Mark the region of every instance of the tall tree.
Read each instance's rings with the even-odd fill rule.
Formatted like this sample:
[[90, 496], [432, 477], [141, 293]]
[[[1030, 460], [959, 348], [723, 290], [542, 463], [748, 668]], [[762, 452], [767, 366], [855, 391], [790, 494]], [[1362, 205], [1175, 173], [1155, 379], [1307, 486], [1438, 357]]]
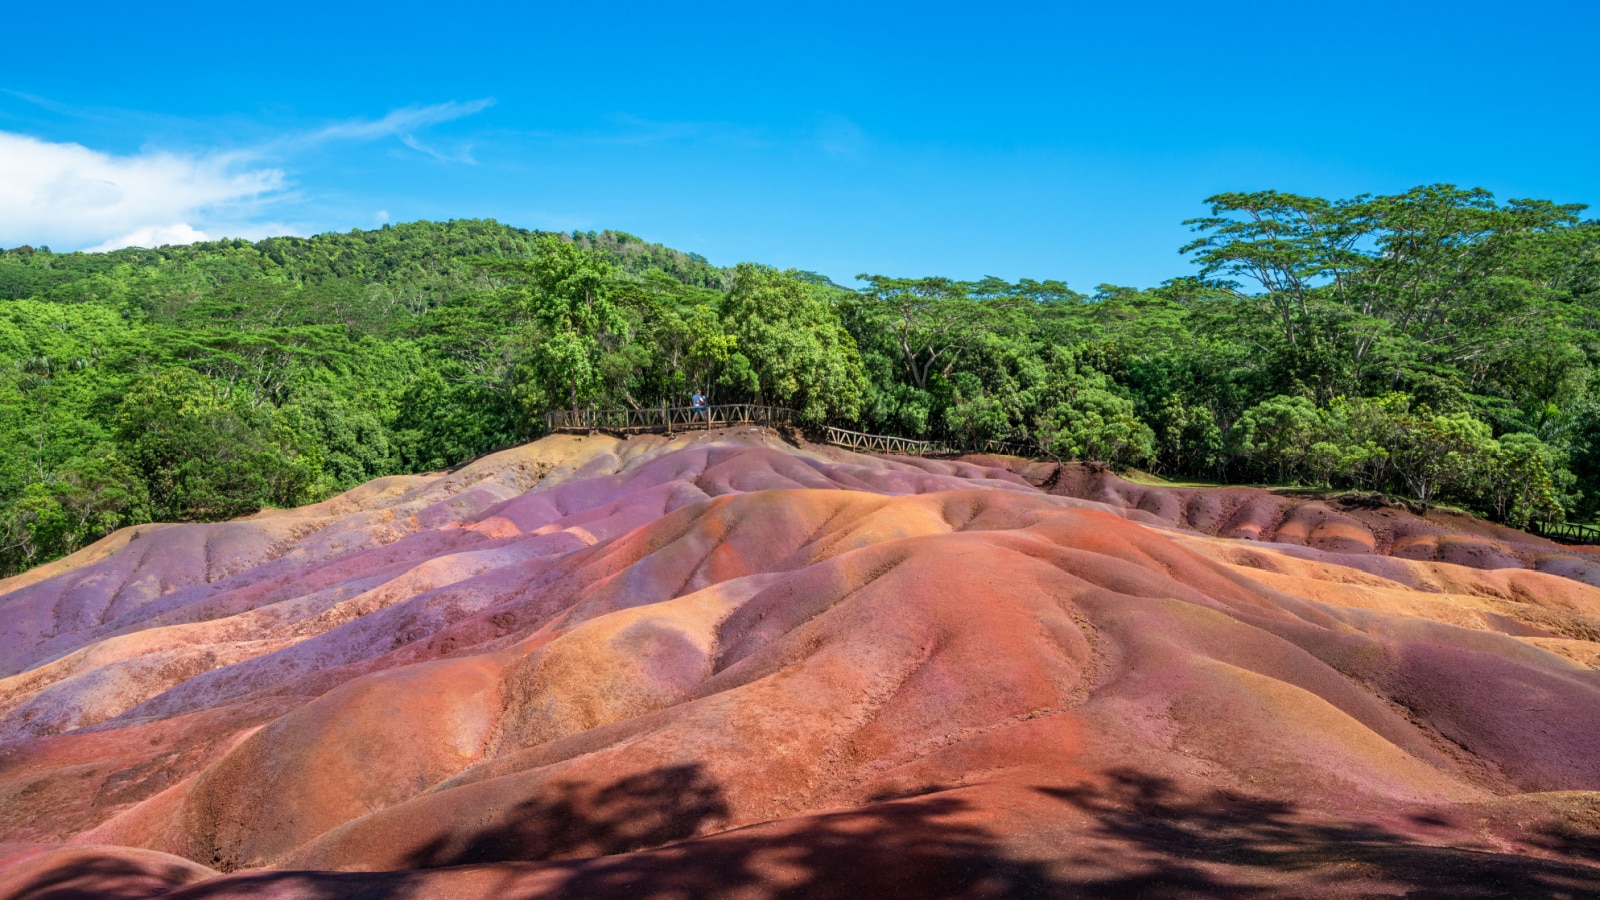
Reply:
[[968, 284], [937, 277], [910, 279], [865, 274], [857, 277], [868, 284], [862, 291], [869, 317], [875, 320], [893, 336], [908, 379], [918, 389], [926, 390], [931, 376], [935, 373], [947, 376], [980, 337], [987, 307], [972, 296]]
[[511, 288], [525, 314], [539, 329], [537, 352], [544, 376], [563, 386], [571, 409], [575, 412], [601, 382], [602, 374], [599, 363], [602, 336], [626, 327], [619, 303], [627, 290], [620, 277], [620, 270], [592, 250], [581, 248], [575, 242], [556, 235], [541, 235], [534, 239], [534, 259], [485, 261], [485, 269], [517, 279]]
[[730, 355], [728, 371], [736, 387], [753, 393], [759, 400], [791, 405], [805, 422], [818, 423], [833, 416], [852, 420], [860, 411], [864, 387], [864, 374], [858, 349], [826, 295], [827, 289], [798, 277], [798, 273], [747, 263], [735, 267], [732, 288], [724, 300], [722, 313], [737, 341], [737, 350]]
[[1336, 294], [1344, 292], [1366, 259], [1358, 246], [1368, 231], [1367, 195], [1336, 202], [1273, 190], [1247, 193], [1224, 193], [1207, 198], [1213, 215], [1184, 222], [1202, 235], [1180, 249], [1184, 253], [1195, 253], [1204, 278], [1219, 274], [1252, 280], [1265, 292], [1259, 295], [1275, 313], [1280, 340], [1293, 349], [1317, 338], [1311, 331], [1317, 288], [1328, 284]]

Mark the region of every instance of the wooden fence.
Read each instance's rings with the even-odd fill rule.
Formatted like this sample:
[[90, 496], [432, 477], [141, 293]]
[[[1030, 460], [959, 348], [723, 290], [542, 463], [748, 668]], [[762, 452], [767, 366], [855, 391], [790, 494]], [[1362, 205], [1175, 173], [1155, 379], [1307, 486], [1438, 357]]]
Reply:
[[870, 434], [829, 426], [825, 430], [828, 443], [848, 449], [864, 452], [918, 456], [933, 455], [950, 455], [971, 452], [1027, 456], [1037, 455], [1037, 448], [1025, 442], [988, 440], [964, 446], [947, 442], [918, 440], [891, 436]]
[[1568, 543], [1589, 545], [1600, 544], [1600, 526], [1569, 523], [1563, 522], [1559, 523], [1535, 520], [1531, 524], [1531, 530], [1540, 536]]
[[952, 452], [948, 445], [942, 443], [882, 435], [869, 434], [828, 426], [825, 430], [828, 443], [851, 450], [874, 453], [919, 456]]
[[744, 425], [776, 426], [793, 421], [793, 411], [784, 408], [744, 404], [731, 404], [698, 408], [688, 407], [650, 407], [638, 409], [590, 409], [549, 411], [545, 415], [546, 430], [550, 432], [588, 431], [592, 430], [632, 432], [707, 430], [711, 428]]
[[[546, 432], [667, 432], [700, 430], [741, 425], [774, 426], [794, 423], [796, 414], [790, 409], [750, 404], [730, 404], [704, 407], [651, 407], [636, 409], [600, 409], [558, 410], [545, 412]], [[825, 440], [832, 445], [863, 452], [914, 456], [945, 455], [973, 452], [1027, 456], [1036, 455], [1036, 448], [1026, 442], [989, 440], [965, 446], [950, 443], [871, 434], [826, 426]]]
[[1006, 455], [1028, 458], [1043, 458], [1037, 445], [1026, 441], [1006, 440], [987, 440], [976, 446], [971, 450], [962, 452], [978, 452], [991, 454]]

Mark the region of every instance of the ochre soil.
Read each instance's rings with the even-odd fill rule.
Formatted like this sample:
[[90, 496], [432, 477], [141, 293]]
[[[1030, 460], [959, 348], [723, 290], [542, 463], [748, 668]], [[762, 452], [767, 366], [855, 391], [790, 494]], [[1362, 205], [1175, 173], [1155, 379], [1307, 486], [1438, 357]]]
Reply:
[[1244, 489], [1178, 489], [1132, 484], [1099, 469], [984, 457], [948, 461], [866, 457], [747, 429], [668, 437], [553, 436], [440, 475], [384, 478], [319, 505], [214, 525], [144, 525], [0, 585], [0, 897], [220, 898], [1600, 896], [1600, 557], [1463, 517]]

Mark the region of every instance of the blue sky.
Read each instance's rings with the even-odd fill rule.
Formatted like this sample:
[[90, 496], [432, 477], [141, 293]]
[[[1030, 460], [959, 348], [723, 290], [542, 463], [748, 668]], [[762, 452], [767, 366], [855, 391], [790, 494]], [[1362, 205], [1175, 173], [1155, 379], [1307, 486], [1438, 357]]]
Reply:
[[1593, 69], [1600, 6], [1585, 3], [1447, 4], [872, 4], [839, 4], [213, 4], [18, 6], [6, 11], [7, 52], [0, 59], [0, 245], [47, 244], [59, 250], [212, 237], [344, 230], [423, 218], [488, 217], [534, 229], [620, 229], [728, 264], [748, 260], [815, 270], [847, 283], [856, 273], [1061, 278], [1082, 291], [1101, 283], [1151, 285], [1192, 269], [1177, 250], [1212, 192], [1269, 188], [1338, 197], [1441, 181], [1487, 188], [1499, 195], [1600, 204], [1600, 78]]

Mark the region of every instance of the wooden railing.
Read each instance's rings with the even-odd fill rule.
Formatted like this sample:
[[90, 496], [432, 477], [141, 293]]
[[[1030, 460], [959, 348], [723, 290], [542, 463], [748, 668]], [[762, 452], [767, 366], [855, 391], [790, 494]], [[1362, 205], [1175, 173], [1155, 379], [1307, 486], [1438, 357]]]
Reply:
[[1011, 440], [987, 440], [976, 446], [971, 452], [977, 452], [1024, 457], [1037, 458], [1041, 456], [1038, 446], [1030, 442]]
[[864, 452], [918, 456], [952, 452], [948, 445], [938, 442], [918, 440], [892, 436], [870, 434], [829, 426], [825, 428], [827, 442], [848, 449]]
[[891, 436], [870, 434], [829, 426], [825, 430], [828, 443], [848, 449], [864, 452], [918, 456], [933, 455], [949, 455], [970, 452], [975, 452], [1027, 456], [1036, 455], [1037, 448], [1024, 442], [987, 440], [967, 446], [938, 441], [927, 441]]
[[1568, 543], [1592, 545], [1600, 543], [1600, 526], [1559, 522], [1561, 523], [1535, 520], [1531, 524], [1531, 530], [1540, 536]]
[[[775, 426], [794, 423], [796, 414], [790, 409], [750, 404], [729, 404], [704, 407], [651, 407], [636, 409], [600, 409], [556, 410], [544, 413], [547, 432], [603, 431], [620, 432], [666, 432], [700, 430], [741, 425]], [[861, 452], [916, 456], [957, 454], [967, 452], [995, 453], [1022, 456], [1035, 455], [1036, 448], [1026, 442], [989, 440], [965, 446], [944, 442], [871, 434], [829, 426], [825, 428], [825, 440], [833, 445]]]
[[638, 409], [590, 409], [549, 411], [545, 415], [546, 430], [550, 432], [603, 430], [608, 431], [672, 431], [748, 425], [772, 426], [791, 423], [794, 412], [784, 408], [745, 404], [730, 404], [697, 408], [689, 407], [650, 407]]

